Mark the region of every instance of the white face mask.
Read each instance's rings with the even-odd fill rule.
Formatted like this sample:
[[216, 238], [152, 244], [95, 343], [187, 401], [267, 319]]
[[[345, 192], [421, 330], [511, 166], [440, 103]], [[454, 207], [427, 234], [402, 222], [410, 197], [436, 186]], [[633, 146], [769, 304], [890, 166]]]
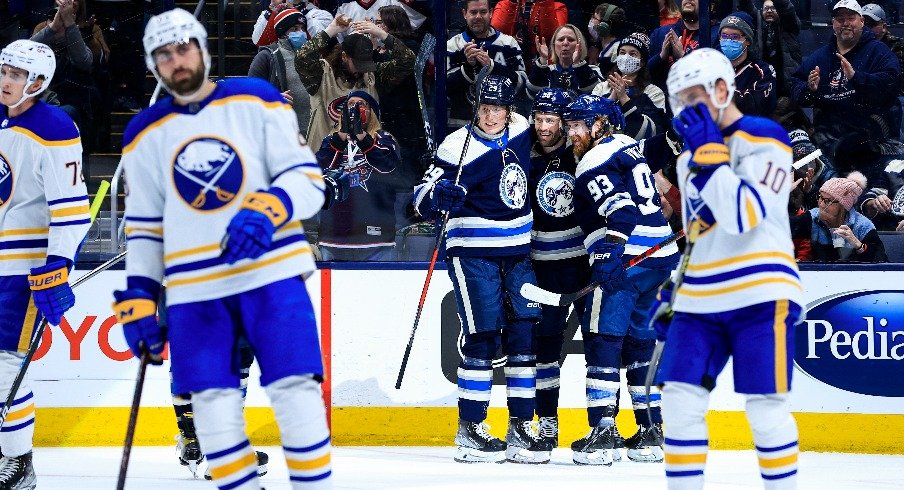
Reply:
[[592, 21], [588, 23], [588, 31], [590, 35], [591, 41], [595, 42], [599, 40], [599, 35], [597, 31], [598, 22], [597, 24], [593, 23]]
[[633, 74], [640, 70], [641, 66], [641, 60], [628, 54], [621, 54], [616, 57], [616, 64], [619, 70], [624, 74]]

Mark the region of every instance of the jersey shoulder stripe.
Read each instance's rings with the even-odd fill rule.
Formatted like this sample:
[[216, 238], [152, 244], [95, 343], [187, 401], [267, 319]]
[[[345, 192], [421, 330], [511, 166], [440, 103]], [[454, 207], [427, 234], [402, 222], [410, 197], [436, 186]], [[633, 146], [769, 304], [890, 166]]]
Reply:
[[772, 144], [789, 153], [791, 152], [791, 143], [787, 133], [782, 127], [773, 121], [765, 118], [754, 116], [744, 116], [738, 121], [736, 129], [730, 136], [737, 137], [754, 144]]
[[33, 107], [17, 118], [16, 124], [11, 129], [32, 139], [44, 146], [67, 146], [81, 143], [79, 131], [72, 119], [62, 110], [57, 107], [52, 106], [42, 101], [38, 101]]

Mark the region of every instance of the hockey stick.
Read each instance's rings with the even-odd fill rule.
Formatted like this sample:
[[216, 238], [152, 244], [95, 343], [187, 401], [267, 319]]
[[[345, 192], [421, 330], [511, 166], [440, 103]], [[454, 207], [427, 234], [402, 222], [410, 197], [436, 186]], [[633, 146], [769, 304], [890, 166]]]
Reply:
[[[4, 424], [15, 399], [18, 390], [23, 382], [28, 368], [40, 343], [48, 322], [46, 318], [42, 318], [37, 328], [32, 336], [19, 370], [14, 379], [4, 404], [0, 410], [0, 428]], [[75, 288], [118, 262], [125, 256], [125, 251], [73, 282], [70, 287]], [[94, 200], [91, 204], [89, 210], [91, 221], [93, 223], [110, 186], [110, 182], [102, 181]]]
[[428, 153], [432, 153], [435, 149], [436, 144], [433, 135], [432, 127], [426, 106], [424, 89], [423, 84], [423, 76], [429, 56], [432, 56], [436, 45], [436, 39], [432, 34], [428, 33], [424, 37], [417, 56], [414, 67], [414, 71], [417, 93], [417, 97], [425, 127], [425, 134]]
[[[449, 219], [449, 212], [444, 212], [442, 224], [438, 232], [430, 263], [420, 297], [409, 340], [404, 353], [400, 369], [395, 386], [396, 389], [400, 389], [413, 344], [416, 332], [422, 313], [431, 278], [434, 271], [440, 247]], [[478, 73], [475, 82], [477, 89], [477, 101], [472, 119], [459, 160], [455, 181], [456, 186], [459, 183], [463, 166], [463, 161], [468, 149], [472, 133], [478, 121], [480, 102], [480, 89], [484, 79], [489, 72], [489, 65], [485, 65]]]
[[[596, 282], [594, 282], [576, 292], [560, 294], [545, 290], [534, 284], [526, 283], [522, 286], [520, 293], [525, 299], [545, 305], [558, 306], [567, 306], [591, 292], [601, 285]], [[642, 253], [634, 257], [624, 265], [624, 269], [630, 269], [663, 248], [673, 243], [684, 236], [684, 230], [681, 229]]]
[[117, 490], [123, 490], [125, 482], [137, 421], [139, 407], [146, 373], [146, 369], [149, 362], [150, 354], [146, 349], [142, 354], [130, 411], [120, 468], [117, 484]]

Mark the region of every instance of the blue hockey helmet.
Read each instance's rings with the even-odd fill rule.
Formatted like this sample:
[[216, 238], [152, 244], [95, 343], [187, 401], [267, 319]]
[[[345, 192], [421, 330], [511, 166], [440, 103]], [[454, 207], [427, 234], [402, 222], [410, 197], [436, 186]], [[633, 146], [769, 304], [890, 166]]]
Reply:
[[505, 76], [490, 74], [483, 81], [480, 88], [479, 99], [480, 104], [484, 104], [504, 106], [510, 106], [514, 104], [515, 86], [511, 79]]
[[544, 88], [537, 93], [531, 113], [541, 113], [556, 114], [562, 117], [568, 106], [568, 105], [574, 101], [574, 97], [570, 91], [557, 88]]
[[621, 131], [625, 126], [625, 121], [621, 110], [619, 104], [606, 98], [595, 95], [588, 95], [584, 94], [577, 97], [573, 102], [568, 105], [563, 117], [564, 121], [584, 121], [590, 130], [599, 115], [605, 118], [605, 122], [604, 126], [609, 126], [608, 133], [613, 133]]

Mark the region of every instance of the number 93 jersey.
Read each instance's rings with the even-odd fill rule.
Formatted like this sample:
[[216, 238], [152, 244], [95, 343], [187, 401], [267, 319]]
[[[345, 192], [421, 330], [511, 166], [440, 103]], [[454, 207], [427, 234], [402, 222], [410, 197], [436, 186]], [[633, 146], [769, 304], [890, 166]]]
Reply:
[[[576, 207], [579, 223], [586, 236], [585, 247], [589, 251], [608, 234], [626, 240], [624, 261], [626, 262], [662, 241], [672, 233], [661, 210], [661, 201], [649, 167], [637, 142], [629, 136], [618, 134], [606, 138], [586, 153], [577, 166], [576, 177]], [[678, 248], [673, 242], [643, 261], [643, 267], [655, 269], [669, 269], [674, 267], [678, 260]]]
[[76, 252], [90, 225], [89, 204], [82, 172], [82, 145], [77, 127], [64, 111], [40, 101], [16, 117], [9, 117], [6, 106], [0, 106], [0, 231], [0, 276], [28, 274], [30, 269], [44, 264], [48, 255], [58, 256], [74, 261]]

